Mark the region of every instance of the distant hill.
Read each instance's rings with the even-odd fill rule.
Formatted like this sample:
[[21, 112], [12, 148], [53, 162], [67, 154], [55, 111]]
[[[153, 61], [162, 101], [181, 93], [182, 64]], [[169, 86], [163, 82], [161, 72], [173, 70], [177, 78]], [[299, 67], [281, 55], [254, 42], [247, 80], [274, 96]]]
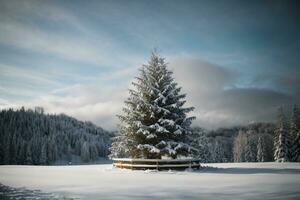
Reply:
[[101, 158], [107, 157], [112, 138], [114, 134], [103, 129], [89, 122], [83, 122], [63, 114], [57, 115], [44, 114], [43, 108], [38, 108], [34, 110], [21, 108], [20, 110], [15, 110], [9, 109], [0, 111], [0, 164], [24, 164], [45, 165], [58, 163], [63, 161], [68, 162], [72, 162], [74, 159], [77, 162], [91, 162]]

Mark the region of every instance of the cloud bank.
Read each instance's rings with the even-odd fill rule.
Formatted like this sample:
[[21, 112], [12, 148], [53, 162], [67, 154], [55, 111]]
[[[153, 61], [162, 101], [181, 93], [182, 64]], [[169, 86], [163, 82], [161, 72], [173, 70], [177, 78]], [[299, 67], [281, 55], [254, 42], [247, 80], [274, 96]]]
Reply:
[[[236, 86], [241, 74], [225, 68], [205, 61], [195, 56], [184, 54], [170, 56], [167, 60], [169, 63], [169, 67], [174, 73], [175, 79], [187, 94], [187, 105], [196, 107], [194, 113], [197, 118], [192, 125], [204, 127], [210, 129], [235, 125], [246, 124], [253, 122], [269, 122], [275, 120], [278, 106], [285, 105], [289, 105], [299, 102], [299, 90], [297, 85], [289, 92], [285, 93], [272, 89], [255, 87], [249, 88], [238, 88]], [[116, 115], [121, 113], [123, 102], [128, 95], [127, 88], [130, 87], [130, 83], [138, 72], [137, 67], [129, 70], [121, 71], [117, 71], [109, 76], [102, 77], [102, 80], [121, 79], [125, 78], [129, 81], [123, 83], [123, 85], [111, 86], [104, 82], [98, 81], [85, 84], [77, 84], [53, 90], [47, 94], [39, 96], [28, 101], [22, 100], [23, 101], [6, 102], [3, 99], [0, 103], [1, 108], [10, 107], [17, 107], [24, 106], [28, 107], [43, 106], [48, 113], [65, 113], [79, 119], [91, 121], [107, 129], [114, 130], [118, 122]], [[277, 84], [281, 84], [282, 80], [287, 75], [283, 74], [281, 78], [272, 81], [278, 80]], [[23, 71], [18, 72], [13, 72], [18, 75]], [[30, 79], [29, 75], [25, 76]]]
[[[217, 65], [206, 62], [199, 58], [187, 55], [180, 55], [171, 58], [170, 64], [173, 68], [175, 77], [182, 86], [184, 91], [188, 94], [189, 105], [195, 106], [195, 115], [197, 119], [194, 124], [208, 128], [216, 128], [224, 126], [228, 126], [246, 124], [253, 122], [270, 122], [276, 119], [276, 114], [278, 106], [287, 106], [300, 102], [298, 85], [293, 85], [291, 90], [284, 90], [287, 92], [283, 92], [270, 88], [260, 88], [259, 83], [254, 87], [237, 87], [238, 81], [242, 75], [236, 72], [229, 70]], [[281, 80], [287, 76], [287, 71], [284, 75], [273, 80], [265, 76], [268, 81], [272, 81], [276, 85], [282, 86]], [[299, 81], [299, 77], [294, 79], [292, 83]]]

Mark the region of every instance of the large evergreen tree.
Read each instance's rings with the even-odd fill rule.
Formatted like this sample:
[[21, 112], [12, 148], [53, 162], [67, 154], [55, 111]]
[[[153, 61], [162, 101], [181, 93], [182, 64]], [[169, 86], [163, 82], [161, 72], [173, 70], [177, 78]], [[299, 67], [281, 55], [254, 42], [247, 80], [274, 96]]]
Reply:
[[278, 162], [284, 162], [289, 161], [289, 136], [287, 128], [286, 120], [283, 111], [282, 106], [279, 110], [277, 126], [275, 130], [274, 147], [274, 160]]
[[[165, 61], [157, 52], [153, 52], [148, 63], [140, 69], [140, 73], [135, 82], [132, 83], [134, 88], [129, 90], [130, 96], [125, 102], [125, 108], [123, 108], [123, 114], [119, 116], [121, 122], [120, 126], [121, 140], [118, 145], [122, 143], [123, 152], [127, 152], [127, 156], [134, 158], [156, 158], [160, 159], [164, 156], [175, 158], [182, 156], [189, 156], [193, 148], [188, 145], [188, 136], [191, 132], [190, 126], [192, 120], [196, 117], [188, 117], [187, 114], [195, 108], [191, 107], [183, 107], [185, 103], [185, 94], [181, 94], [181, 89], [174, 80], [172, 76], [172, 72], [167, 69], [167, 65]], [[114, 148], [116, 148], [116, 144], [113, 144]]]
[[291, 143], [290, 152], [290, 157], [291, 161], [298, 162], [300, 162], [300, 114], [298, 109], [296, 105], [294, 105], [292, 113], [290, 128]]

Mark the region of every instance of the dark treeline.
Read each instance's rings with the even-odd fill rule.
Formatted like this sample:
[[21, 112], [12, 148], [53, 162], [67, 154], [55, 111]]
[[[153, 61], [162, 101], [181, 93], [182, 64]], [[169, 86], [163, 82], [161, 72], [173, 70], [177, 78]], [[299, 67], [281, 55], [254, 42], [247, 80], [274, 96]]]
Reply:
[[[101, 157], [106, 159], [110, 152], [115, 157], [129, 157], [123, 150], [121, 143], [117, 143], [111, 147], [112, 139], [115, 135], [96, 126], [89, 122], [82, 122], [63, 114], [57, 115], [44, 114], [43, 108], [37, 108], [33, 110], [21, 108], [20, 110], [14, 110], [10, 109], [0, 111], [0, 164], [28, 164], [43, 165], [54, 164], [60, 161], [71, 162], [85, 162], [94, 161]], [[290, 120], [286, 119], [282, 112], [279, 112], [279, 117], [276, 124], [268, 123], [255, 123], [245, 126], [239, 126], [228, 128], [220, 128], [216, 130], [207, 130], [200, 128], [193, 128], [189, 140], [190, 145], [197, 150], [193, 156], [204, 162], [260, 162], [281, 161], [300, 161], [300, 124], [299, 111], [295, 105]]]
[[245, 126], [238, 126], [230, 128], [221, 128], [216, 130], [210, 131], [200, 128], [194, 128], [192, 137], [191, 135], [191, 140], [192, 146], [198, 150], [196, 157], [200, 158], [202, 162], [262, 162], [273, 161], [273, 143], [274, 131], [275, 125], [271, 123], [256, 123]]
[[102, 129], [89, 122], [82, 122], [65, 115], [54, 115], [44, 114], [43, 109], [41, 108], [36, 108], [33, 112], [33, 110], [21, 108], [20, 110], [15, 111], [11, 109], [0, 111], [0, 164], [33, 164], [37, 165], [52, 164], [60, 160], [71, 161], [75, 158], [81, 162], [87, 162], [95, 160], [100, 157], [107, 157], [109, 148], [113, 134]]

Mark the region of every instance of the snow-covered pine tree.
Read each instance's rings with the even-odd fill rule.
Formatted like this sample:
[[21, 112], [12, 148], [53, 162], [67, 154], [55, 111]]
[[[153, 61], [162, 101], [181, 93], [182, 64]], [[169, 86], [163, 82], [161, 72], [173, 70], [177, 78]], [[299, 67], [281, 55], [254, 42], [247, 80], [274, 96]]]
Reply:
[[46, 144], [42, 144], [41, 152], [40, 159], [39, 163], [43, 165], [47, 164], [47, 153]]
[[274, 147], [274, 160], [278, 162], [284, 162], [289, 161], [289, 148], [288, 150], [289, 144], [289, 136], [287, 128], [286, 120], [283, 111], [282, 107], [279, 108], [279, 109], [277, 126], [275, 130]]
[[296, 105], [295, 104], [293, 108], [292, 115], [290, 125], [291, 146], [290, 149], [290, 160], [294, 162], [300, 162], [300, 114], [298, 109]]
[[29, 165], [32, 164], [32, 156], [31, 143], [29, 142], [26, 147], [26, 155], [24, 163], [25, 164]]
[[264, 140], [263, 136], [259, 136], [258, 140], [257, 149], [257, 162], [265, 162], [266, 159], [264, 158], [266, 157], [265, 154], [265, 147]]
[[99, 154], [98, 150], [95, 144], [96, 143], [92, 143], [90, 146], [90, 159], [92, 160], [96, 160]]
[[72, 161], [72, 149], [70, 144], [68, 144], [67, 149], [67, 161], [70, 162]]
[[81, 157], [82, 161], [86, 162], [90, 161], [90, 156], [89, 143], [85, 141], [86, 142], [83, 142], [81, 149]]
[[187, 114], [195, 108], [192, 107], [184, 108], [186, 94], [181, 94], [181, 89], [172, 77], [172, 72], [167, 69], [167, 65], [164, 59], [154, 50], [148, 63], [140, 69], [140, 75], [136, 78], [136, 82], [132, 82], [134, 89], [129, 90], [130, 96], [125, 102], [125, 106], [123, 109], [123, 114], [119, 116], [121, 122], [120, 127], [120, 132], [122, 136], [122, 141], [124, 152], [128, 152], [128, 156], [134, 158], [155, 158], [159, 159], [164, 156], [173, 158], [177, 158], [183, 156], [189, 156], [193, 148], [188, 143], [188, 136], [191, 132], [190, 126], [192, 120], [196, 117], [188, 117]]
[[211, 162], [211, 154], [210, 149], [211, 147], [209, 146], [210, 144], [209, 140], [206, 134], [208, 133], [203, 129], [198, 127], [192, 129], [192, 134], [189, 135], [190, 139], [190, 144], [193, 148], [197, 149], [197, 152], [195, 152], [194, 157], [198, 158], [200, 161], [201, 162], [206, 163]]
[[127, 146], [126, 141], [126, 137], [125, 139], [124, 135], [119, 135], [115, 137], [114, 136], [112, 144], [109, 150], [110, 150], [110, 153], [109, 158], [124, 158], [128, 156], [129, 154]]
[[224, 153], [225, 155], [224, 149], [219, 141], [216, 139], [213, 144], [212, 149], [212, 153], [211, 151], [213, 163], [214, 162], [218, 163], [227, 162]]
[[[256, 161], [256, 157], [255, 153], [256, 153], [254, 150], [255, 146], [254, 145], [253, 137], [254, 136], [250, 135], [252, 132], [252, 130], [251, 130], [247, 133], [246, 138], [246, 144], [244, 148], [245, 153], [244, 157], [245, 155], [245, 162], [252, 162]], [[250, 134], [249, 133], [250, 131]]]

